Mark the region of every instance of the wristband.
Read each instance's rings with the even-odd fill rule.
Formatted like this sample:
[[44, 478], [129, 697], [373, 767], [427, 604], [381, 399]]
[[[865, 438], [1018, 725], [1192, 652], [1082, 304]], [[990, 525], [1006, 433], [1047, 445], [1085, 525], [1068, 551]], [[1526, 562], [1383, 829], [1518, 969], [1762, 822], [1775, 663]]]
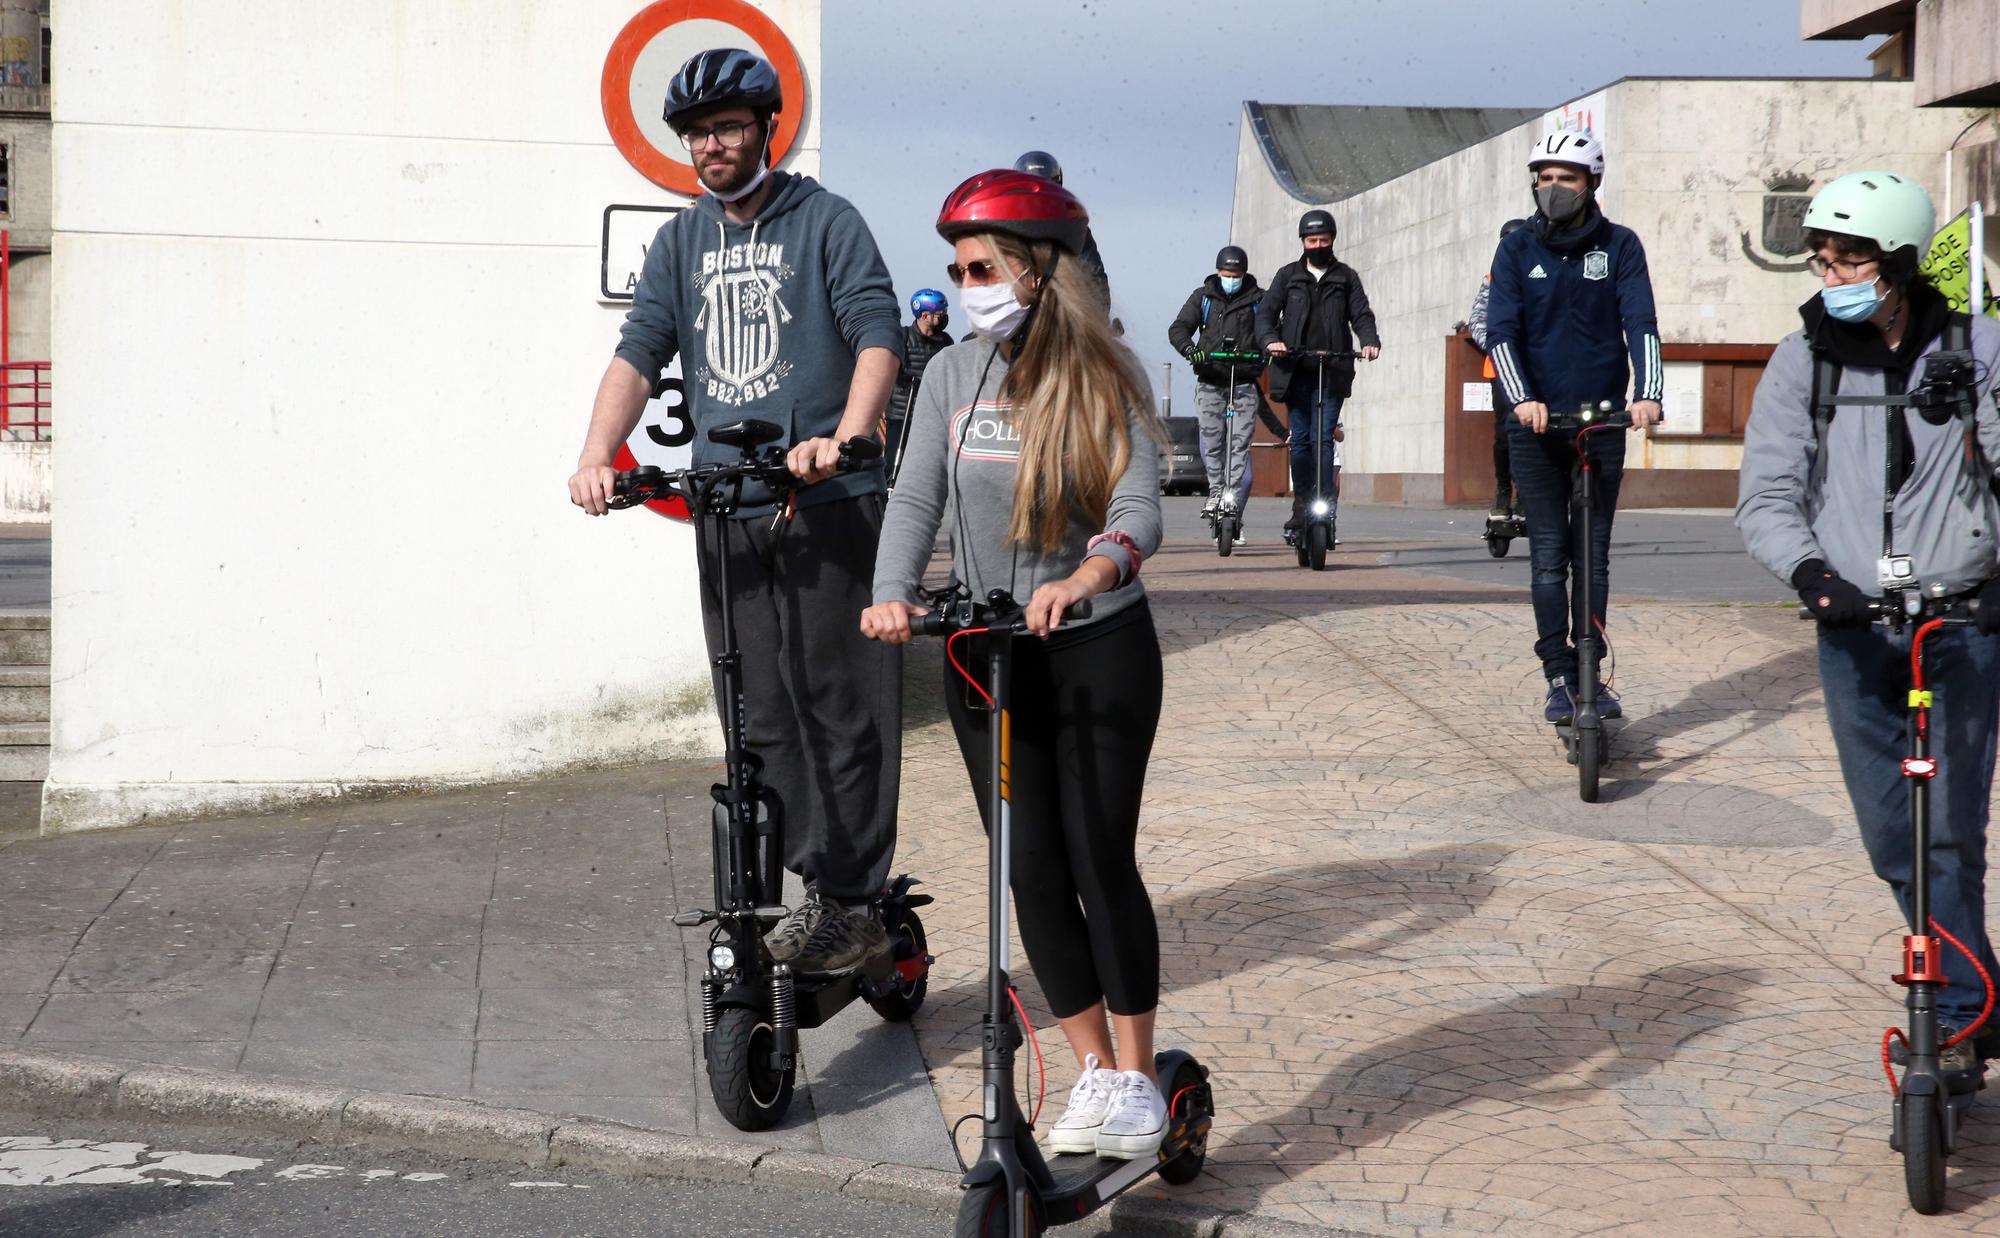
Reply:
[[1107, 542], [1119, 546], [1127, 552], [1130, 562], [1129, 573], [1121, 572], [1120, 586], [1137, 579], [1140, 573], [1143, 557], [1134, 538], [1121, 530], [1111, 530], [1091, 538], [1086, 547], [1086, 555], [1100, 545]]

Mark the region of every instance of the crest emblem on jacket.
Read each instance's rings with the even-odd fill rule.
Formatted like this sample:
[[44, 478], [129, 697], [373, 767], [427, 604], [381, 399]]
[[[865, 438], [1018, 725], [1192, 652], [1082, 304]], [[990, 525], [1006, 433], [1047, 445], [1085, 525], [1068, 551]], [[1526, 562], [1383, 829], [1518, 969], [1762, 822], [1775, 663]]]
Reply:
[[1602, 280], [1609, 276], [1609, 261], [1608, 252], [1601, 250], [1590, 250], [1583, 257], [1582, 273], [1585, 279]]
[[703, 342], [702, 363], [695, 374], [707, 398], [731, 405], [740, 405], [776, 393], [792, 366], [781, 358], [781, 330], [793, 317], [783, 301], [782, 291], [793, 270], [784, 263], [782, 244], [743, 243], [705, 252], [696, 282], [703, 302], [694, 325]]

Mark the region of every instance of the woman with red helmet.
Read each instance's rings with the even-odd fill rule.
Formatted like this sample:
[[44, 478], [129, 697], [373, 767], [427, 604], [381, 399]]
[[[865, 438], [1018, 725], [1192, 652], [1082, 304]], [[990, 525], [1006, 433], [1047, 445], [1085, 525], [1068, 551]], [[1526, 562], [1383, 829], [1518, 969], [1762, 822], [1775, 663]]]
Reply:
[[[973, 177], [948, 195], [936, 227], [956, 249], [949, 268], [973, 334], [933, 358], [909, 419], [907, 452], [885, 519], [864, 634], [896, 645], [908, 641], [923, 572], [947, 510], [952, 514], [953, 576], [980, 599], [996, 588], [1027, 600], [1026, 625], [1039, 640], [1015, 645], [1011, 763], [1011, 884], [1030, 965], [1083, 1070], [1051, 1135], [1052, 1150], [1132, 1159], [1154, 1154], [1164, 1133], [1166, 1110], [1152, 1071], [1159, 968], [1158, 927], [1135, 856], [1144, 777], [1163, 697], [1160, 649], [1139, 575], [1161, 538], [1156, 425], [1150, 389], [1136, 356], [1113, 336], [1092, 277], [1077, 258], [1089, 225], [1083, 204], [1051, 179], [999, 169]], [[947, 670], [946, 703], [982, 812], [987, 802], [989, 716], [969, 706], [962, 684]], [[1066, 608], [1091, 599], [1090, 619], [1061, 623]]]

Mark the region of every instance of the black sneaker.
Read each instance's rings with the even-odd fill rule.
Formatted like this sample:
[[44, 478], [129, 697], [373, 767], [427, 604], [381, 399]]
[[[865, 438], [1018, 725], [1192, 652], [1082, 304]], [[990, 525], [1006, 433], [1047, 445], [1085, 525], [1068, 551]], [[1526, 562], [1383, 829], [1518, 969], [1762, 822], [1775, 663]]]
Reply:
[[[1984, 1088], [1984, 1063], [1977, 1049], [1977, 1037], [1948, 1048], [1941, 1049], [1939, 1055], [1939, 1070], [1945, 1081], [1949, 1092], [1955, 1094], [1968, 1094]], [[1950, 1028], [1940, 1028], [1940, 1035], [1947, 1040], [1955, 1033]]]
[[808, 889], [802, 901], [764, 937], [767, 951], [774, 962], [793, 962], [833, 908], [823, 901], [816, 890]]
[[1545, 720], [1556, 725], [1568, 725], [1574, 718], [1574, 702], [1566, 678], [1559, 678], [1549, 681], [1544, 709]]
[[872, 957], [891, 949], [886, 930], [870, 906], [847, 907], [827, 904], [824, 916], [802, 950], [791, 961], [801, 975], [838, 976], [851, 973]]

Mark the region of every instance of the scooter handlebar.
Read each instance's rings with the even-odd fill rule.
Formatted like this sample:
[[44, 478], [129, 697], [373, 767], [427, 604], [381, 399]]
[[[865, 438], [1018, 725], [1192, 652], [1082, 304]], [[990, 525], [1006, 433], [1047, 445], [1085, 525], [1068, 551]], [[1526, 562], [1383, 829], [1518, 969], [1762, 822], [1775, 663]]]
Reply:
[[[653, 465], [646, 465], [616, 473], [609, 507], [624, 509], [673, 495], [690, 477], [712, 478], [719, 482], [735, 477], [760, 481], [773, 488], [783, 489], [796, 484], [796, 480], [786, 467], [781, 449], [770, 448], [767, 454], [725, 464], [714, 464], [669, 471]], [[838, 472], [855, 471], [880, 458], [883, 453], [882, 443], [872, 437], [858, 436], [841, 444]]]
[[1591, 404], [1587, 403], [1573, 410], [1550, 408], [1548, 415], [1547, 426], [1549, 430], [1568, 431], [1599, 427], [1630, 428], [1632, 424], [1631, 410], [1609, 400]]
[[[1006, 614], [995, 617], [984, 607], [969, 608], [948, 605], [911, 618], [910, 625], [913, 635], [933, 636], [946, 635], [962, 630], [999, 627], [1017, 633], [1025, 630], [1025, 622], [1019, 607]], [[1088, 620], [1093, 612], [1090, 601], [1084, 600], [1072, 604], [1064, 611], [1063, 622]]]
[[[1886, 601], [1871, 601], [1866, 605], [1873, 622], [1926, 622], [1932, 620], [1941, 620], [1948, 625], [1957, 626], [1969, 625], [1975, 622], [1980, 610], [1980, 604], [1977, 597], [1927, 601], [1920, 608], [1917, 614], [1911, 616], [1902, 606]], [[1802, 621], [1814, 621], [1818, 617], [1806, 606], [1800, 605], [1795, 616]]]

